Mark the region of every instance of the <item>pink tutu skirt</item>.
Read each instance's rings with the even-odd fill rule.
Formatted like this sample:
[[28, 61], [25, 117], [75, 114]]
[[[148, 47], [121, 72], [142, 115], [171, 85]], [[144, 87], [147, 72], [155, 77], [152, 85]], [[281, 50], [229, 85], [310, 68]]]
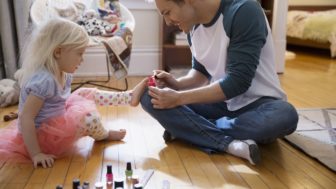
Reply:
[[[97, 111], [94, 101], [90, 98], [80, 96], [75, 93], [70, 96], [66, 102], [66, 111], [64, 115], [48, 119], [48, 120], [40, 125], [36, 130], [38, 142], [43, 153], [55, 155], [58, 158], [62, 157], [70, 153], [74, 148], [75, 143], [81, 136], [78, 131], [82, 124], [81, 122], [82, 118], [88, 113]], [[17, 126], [17, 120], [15, 120], [6, 127], [0, 129], [0, 165], [6, 162], [15, 162], [20, 163], [31, 162], [29, 154], [24, 143], [23, 138]]]

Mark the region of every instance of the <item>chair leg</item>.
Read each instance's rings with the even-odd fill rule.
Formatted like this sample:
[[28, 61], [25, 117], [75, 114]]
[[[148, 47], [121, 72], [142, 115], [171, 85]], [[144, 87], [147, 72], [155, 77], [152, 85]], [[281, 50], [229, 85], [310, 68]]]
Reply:
[[72, 89], [72, 92], [85, 85], [91, 85], [104, 88], [107, 89], [119, 91], [127, 91], [128, 89], [128, 83], [127, 78], [123, 79], [125, 80], [125, 88], [119, 88], [111, 87], [106, 85], [98, 84], [100, 83], [104, 83], [108, 84], [108, 83], [111, 79], [110, 69], [109, 64], [109, 60], [107, 55], [106, 57], [106, 62], [107, 76], [107, 80], [89, 80], [82, 82], [72, 83], [72, 85], [79, 85]]

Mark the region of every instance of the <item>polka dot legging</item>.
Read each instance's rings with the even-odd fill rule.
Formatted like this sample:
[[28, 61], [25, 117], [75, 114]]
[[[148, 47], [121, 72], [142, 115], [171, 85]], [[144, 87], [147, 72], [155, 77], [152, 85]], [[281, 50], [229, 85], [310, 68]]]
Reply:
[[[132, 97], [132, 91], [119, 92], [99, 90], [95, 88], [80, 88], [73, 93], [93, 101], [98, 105], [101, 106], [110, 106], [129, 105]], [[101, 121], [101, 117], [98, 111], [94, 111], [96, 112], [91, 112], [86, 114], [81, 120], [81, 125], [79, 129], [79, 134], [83, 136], [89, 136], [97, 140], [102, 140], [108, 138], [108, 130], [104, 128]]]

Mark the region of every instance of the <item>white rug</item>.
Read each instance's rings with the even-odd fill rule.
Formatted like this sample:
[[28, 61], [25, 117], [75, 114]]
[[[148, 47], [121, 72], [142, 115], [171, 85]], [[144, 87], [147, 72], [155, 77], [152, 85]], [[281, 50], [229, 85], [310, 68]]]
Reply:
[[301, 149], [305, 152], [318, 160], [336, 172], [336, 108], [329, 108], [327, 109], [304, 109], [298, 110], [299, 116], [299, 122], [297, 130], [292, 134], [284, 137], [289, 141]]

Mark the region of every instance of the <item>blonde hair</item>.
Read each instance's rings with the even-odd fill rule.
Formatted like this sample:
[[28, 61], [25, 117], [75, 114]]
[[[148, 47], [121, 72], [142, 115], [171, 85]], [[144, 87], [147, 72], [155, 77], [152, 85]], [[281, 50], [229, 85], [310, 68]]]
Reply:
[[39, 70], [45, 69], [54, 75], [56, 79], [60, 84], [64, 82], [64, 73], [59, 70], [58, 64], [54, 57], [54, 50], [58, 47], [65, 47], [77, 49], [83, 48], [88, 45], [89, 39], [87, 32], [82, 27], [75, 23], [61, 18], [53, 18], [48, 20], [34, 30], [29, 41], [25, 47], [21, 57], [23, 62], [22, 67], [23, 72], [21, 86], [22, 86], [29, 80], [31, 76]]

